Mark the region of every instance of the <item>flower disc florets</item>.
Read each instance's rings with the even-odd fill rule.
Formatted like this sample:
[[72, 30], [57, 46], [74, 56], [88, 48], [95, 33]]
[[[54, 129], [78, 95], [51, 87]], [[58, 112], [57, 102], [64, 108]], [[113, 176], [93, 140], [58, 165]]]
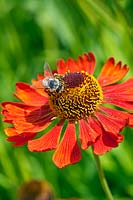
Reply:
[[86, 72], [82, 71], [83, 72], [67, 72], [64, 77], [63, 75], [62, 78], [62, 84], [64, 84], [64, 89], [61, 93], [57, 92], [53, 92], [49, 93], [49, 103], [52, 110], [55, 115], [60, 117], [64, 119], [75, 120], [81, 119], [93, 114], [97, 109], [98, 106], [101, 102], [103, 97], [101, 88], [98, 82], [93, 76]]

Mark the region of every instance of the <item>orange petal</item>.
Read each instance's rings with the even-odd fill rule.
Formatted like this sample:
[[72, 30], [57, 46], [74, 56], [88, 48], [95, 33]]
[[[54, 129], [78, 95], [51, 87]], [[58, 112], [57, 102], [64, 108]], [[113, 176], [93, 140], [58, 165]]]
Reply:
[[36, 90], [29, 85], [25, 83], [17, 83], [16, 86], [16, 91], [15, 96], [25, 103], [32, 106], [40, 106], [46, 104], [48, 102], [48, 98], [45, 96], [40, 95]]
[[51, 130], [47, 133], [41, 137], [37, 139], [29, 141], [28, 144], [28, 149], [31, 151], [38, 152], [47, 151], [57, 148], [57, 146], [60, 134], [61, 128], [62, 127], [57, 125], [53, 127], [52, 130]]
[[10, 137], [13, 136], [19, 135], [19, 133], [15, 131], [17, 130], [13, 127], [9, 127], [9, 128], [4, 129], [6, 135]]
[[32, 88], [34, 88], [37, 92], [43, 96], [47, 97], [48, 99], [48, 94], [45, 92], [44, 87], [42, 83], [42, 80], [38, 80], [40, 81], [33, 79], [32, 82]]
[[37, 133], [32, 133], [26, 132], [24, 133], [12, 136], [7, 138], [7, 141], [15, 143], [12, 145], [14, 146], [22, 146], [27, 143], [27, 142], [35, 137]]
[[95, 142], [96, 139], [99, 135], [100, 134], [96, 132], [90, 127], [89, 123], [86, 122], [88, 121], [82, 120], [79, 121], [80, 132], [79, 137], [81, 141], [81, 143], [82, 149], [86, 149]]
[[133, 127], [133, 114], [127, 113], [129, 117], [129, 124], [127, 124], [131, 127]]
[[108, 59], [104, 65], [98, 78], [99, 83], [103, 86], [104, 86], [115, 83], [116, 82], [122, 79], [127, 73], [129, 69], [130, 68], [126, 65], [122, 66], [122, 63], [120, 62], [115, 65], [115, 62], [114, 57], [113, 59], [112, 57]]
[[22, 132], [39, 132], [44, 130], [49, 122], [51, 122], [51, 121], [53, 117], [54, 116], [49, 115], [51, 116], [48, 116], [44, 118], [39, 120], [39, 121], [32, 123], [29, 122], [24, 119], [20, 119], [19, 121], [19, 119], [15, 119], [13, 122], [15, 129], [16, 127], [17, 132], [21, 133]]
[[4, 102], [3, 101], [2, 106], [3, 107], [2, 114], [6, 117], [2, 120], [9, 123], [12, 123], [12, 120], [16, 118], [16, 117], [19, 118], [23, 116], [24, 117], [26, 113], [27, 113], [27, 114], [37, 108], [35, 107], [26, 105], [22, 103], [14, 102]]
[[96, 60], [95, 62], [95, 57], [93, 53], [89, 52], [90, 53], [86, 53], [81, 56], [78, 57], [78, 62], [77, 62], [79, 66], [80, 70], [82, 70], [86, 71], [90, 74], [93, 74], [94, 72], [95, 66]]
[[3, 102], [2, 105], [3, 109], [4, 107], [3, 111], [2, 111], [5, 116], [9, 119], [15, 119], [13, 118], [17, 117], [19, 118], [23, 116], [24, 117], [25, 117], [27, 113], [28, 116], [29, 113], [39, 108], [37, 107], [29, 106], [22, 103], [14, 102]]
[[5, 118], [2, 120], [9, 123], [13, 123], [14, 127], [16, 128], [18, 133], [27, 132], [38, 132], [43, 130], [48, 122], [50, 122], [54, 116], [49, 111], [49, 106], [45, 105], [40, 107], [35, 107], [26, 105], [21, 103], [13, 102], [5, 102], [1, 104], [4, 109], [2, 112], [3, 115], [5, 115]]
[[44, 89], [44, 85], [42, 83], [43, 78], [44, 80], [44, 75], [40, 74], [38, 74], [37, 79], [36, 81], [36, 79], [32, 79], [32, 87], [39, 93], [44, 96], [48, 98], [48, 94], [46, 93]]
[[20, 120], [27, 122], [33, 123], [40, 120], [45, 118], [51, 111], [49, 105], [45, 105], [40, 107], [29, 106], [22, 103], [14, 102], [5, 102], [1, 104], [3, 105], [1, 106], [5, 109], [2, 112], [5, 116], [7, 120], [13, 120], [13, 121], [17, 120], [22, 121]]
[[100, 155], [104, 154], [104, 153], [109, 151], [113, 148], [117, 147], [119, 143], [123, 141], [123, 136], [120, 134], [115, 135], [108, 132], [103, 131], [102, 135], [97, 139], [93, 146], [94, 148], [93, 150], [95, 154]]
[[56, 165], [60, 168], [64, 167], [70, 164], [73, 164], [77, 162], [81, 159], [81, 155], [80, 150], [78, 144], [76, 140], [76, 136], [74, 128], [74, 124], [69, 124], [66, 130], [66, 132], [65, 132], [60, 144], [59, 145], [53, 156], [53, 160]]

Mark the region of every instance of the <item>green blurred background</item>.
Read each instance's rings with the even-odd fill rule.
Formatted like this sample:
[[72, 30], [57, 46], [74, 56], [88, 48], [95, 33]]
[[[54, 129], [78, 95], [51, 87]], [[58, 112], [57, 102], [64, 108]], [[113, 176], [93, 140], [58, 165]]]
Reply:
[[[133, 0], [0, 0], [0, 101], [13, 101], [16, 99], [11, 95], [15, 90], [15, 83], [19, 81], [24, 81], [30, 83], [31, 79], [36, 77], [38, 73], [42, 73], [45, 60], [54, 68], [56, 67], [56, 59], [61, 58], [76, 57], [84, 52], [92, 51], [96, 55], [97, 61], [97, 68], [95, 74], [97, 75], [106, 59], [111, 56], [115, 57], [117, 61], [122, 60], [124, 64], [127, 63], [131, 68], [126, 78], [132, 77], [133, 73]], [[20, 147], [14, 148], [11, 144], [7, 142], [3, 130], [6, 125], [1, 122], [0, 131], [0, 200], [14, 200], [18, 189], [22, 183], [31, 179], [47, 180], [54, 187], [55, 196], [61, 198], [78, 197], [83, 199], [98, 200], [102, 200], [106, 199], [100, 184], [94, 160], [90, 148], [87, 152], [82, 152], [83, 158], [78, 164], [61, 169], [57, 169], [54, 165], [51, 160], [53, 152], [41, 153], [32, 153], [28, 152], [27, 147]], [[103, 167], [112, 192], [116, 199], [127, 200], [133, 199], [133, 143], [133, 132], [130, 128], [126, 128], [124, 132], [125, 138], [124, 142], [117, 148], [101, 157]]]

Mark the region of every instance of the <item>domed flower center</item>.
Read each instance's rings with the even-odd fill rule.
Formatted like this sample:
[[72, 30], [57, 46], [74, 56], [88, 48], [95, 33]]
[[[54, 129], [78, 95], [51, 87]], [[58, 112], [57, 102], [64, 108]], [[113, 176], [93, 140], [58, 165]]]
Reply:
[[60, 117], [64, 119], [75, 120], [81, 119], [84, 118], [84, 119], [93, 114], [97, 109], [103, 98], [102, 91], [100, 86], [98, 82], [93, 76], [86, 72], [82, 71], [83, 72], [69, 72], [65, 74], [65, 76], [58, 75], [60, 78], [62, 86], [63, 89], [62, 89], [60, 93], [59, 91], [49, 92], [49, 103], [52, 110], [55, 115]]

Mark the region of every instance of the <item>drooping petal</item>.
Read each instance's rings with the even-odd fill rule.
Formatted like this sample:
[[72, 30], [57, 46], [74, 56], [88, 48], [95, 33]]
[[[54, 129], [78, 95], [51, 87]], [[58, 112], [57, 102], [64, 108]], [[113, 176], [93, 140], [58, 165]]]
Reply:
[[30, 151], [39, 152], [44, 152], [50, 150], [56, 149], [58, 144], [61, 128], [61, 126], [57, 125], [53, 127], [52, 130], [51, 130], [47, 133], [45, 134], [41, 137], [37, 139], [29, 141], [28, 144], [28, 148]]
[[123, 122], [128, 124], [128, 126], [133, 127], [133, 114], [132, 113], [128, 113], [123, 111], [117, 110], [110, 108], [104, 107], [106, 106], [102, 107], [104, 106], [99, 106], [99, 109], [104, 112], [112, 118], [117, 119], [123, 121]]
[[[117, 135], [117, 133], [113, 133], [113, 131], [111, 130], [112, 132], [109, 132], [105, 130], [102, 126], [103, 126], [103, 123], [101, 121], [97, 121], [96, 119], [91, 117], [90, 120], [90, 124], [93, 129], [99, 133], [99, 135], [96, 139], [96, 140], [93, 145], [94, 149], [94, 153], [100, 155], [101, 155], [115, 147], [117, 147], [119, 142], [122, 142], [123, 138], [123, 136], [118, 133]], [[110, 125], [111, 127], [111, 124]]]
[[113, 59], [112, 57], [108, 59], [104, 65], [98, 78], [99, 83], [103, 86], [104, 86], [115, 83], [116, 82], [122, 79], [127, 73], [129, 69], [130, 68], [126, 65], [122, 66], [122, 64], [123, 63], [119, 62], [115, 65], [115, 62], [114, 57]]
[[82, 149], [86, 150], [84, 149], [86, 149], [95, 142], [96, 138], [99, 136], [99, 133], [94, 130], [90, 127], [90, 124], [86, 121], [82, 119], [82, 120], [79, 121], [79, 126], [80, 132], [79, 137], [81, 141], [81, 145]]
[[95, 69], [95, 64], [96, 62], [95, 57], [93, 53], [89, 52], [90, 53], [85, 53], [81, 56], [78, 57], [78, 62], [77, 62], [80, 68], [80, 70], [82, 70], [86, 71], [90, 74], [93, 74]]
[[13, 121], [14, 126], [19, 133], [22, 132], [39, 132], [45, 129], [47, 125], [47, 123], [52, 122], [52, 120], [53, 116], [51, 115], [50, 115], [46, 117], [42, 119], [41, 119], [38, 121], [33, 123], [29, 122], [24, 119], [17, 119]]
[[21, 116], [25, 116], [26, 112], [27, 114], [37, 108], [35, 107], [26, 105], [22, 103], [14, 102], [4, 102], [1, 104], [3, 109], [2, 112], [2, 114], [6, 117], [3, 119], [1, 119], [5, 122], [12, 123], [13, 119], [16, 118], [20, 118]]
[[125, 112], [119, 110], [115, 110], [115, 109], [103, 106], [99, 106], [99, 109], [102, 111], [108, 116], [115, 120], [116, 118], [116, 120], [120, 120], [123, 121], [124, 124], [128, 124], [129, 122], [129, 114]]
[[67, 59], [66, 63], [63, 59], [58, 60], [57, 65], [58, 70], [57, 70], [59, 74], [64, 74], [68, 71], [73, 72], [79, 72], [83, 70], [89, 72], [91, 74], [93, 74], [95, 67], [95, 57], [93, 53], [89, 52], [90, 53], [86, 53], [81, 56], [79, 56], [77, 61], [75, 61], [75, 60], [71, 58]]
[[45, 105], [40, 107], [29, 106], [22, 103], [14, 102], [5, 102], [1, 104], [4, 109], [2, 112], [5, 116], [4, 122], [5, 121], [12, 123], [13, 122], [19, 126], [23, 125], [21, 126], [25, 128], [27, 128], [24, 126], [30, 123], [30, 124], [37, 123], [37, 122], [45, 119], [49, 116], [51, 111], [49, 105]]
[[102, 127], [99, 121], [95, 118], [90, 116], [89, 118], [89, 122], [90, 126], [97, 134], [97, 136], [101, 135], [102, 133]]
[[93, 146], [94, 148], [93, 150], [95, 154], [100, 155], [104, 154], [104, 153], [109, 151], [113, 148], [117, 147], [119, 143], [123, 141], [123, 135], [119, 134], [115, 134], [115, 135], [110, 133], [103, 130], [103, 132], [99, 138], [97, 138], [97, 139]]
[[38, 132], [43, 130], [46, 126], [48, 122], [52, 122], [51, 121], [54, 116], [51, 114], [44, 116], [41, 118], [37, 120], [32, 117], [31, 118], [29, 117], [19, 116], [15, 117], [11, 115], [6, 111], [3, 111], [3, 114], [7, 117], [3, 119], [3, 121], [9, 123], [13, 123], [13, 124], [16, 129], [18, 133], [27, 132]]
[[[9, 104], [9, 108], [11, 106], [15, 106], [19, 108], [21, 108], [20, 110], [20, 112], [22, 108], [23, 109], [27, 109], [31, 110], [37, 107], [27, 105], [23, 103], [17, 102], [2, 102], [1, 106], [2, 104], [2, 108], [4, 108], [6, 110]], [[16, 110], [15, 111], [16, 113]]]
[[48, 102], [48, 98], [47, 96], [43, 96], [38, 93], [34, 88], [29, 85], [28, 84], [19, 82], [19, 83], [16, 84], [16, 91], [15, 96], [26, 104], [33, 106], [40, 106], [46, 104]]
[[127, 121], [126, 120], [116, 119], [99, 112], [96, 112], [95, 114], [102, 125], [105, 131], [116, 134], [120, 132], [127, 124]]
[[78, 144], [76, 140], [76, 136], [74, 128], [74, 124], [69, 124], [66, 130], [66, 132], [65, 132], [60, 144], [59, 145], [53, 156], [53, 160], [56, 165], [60, 168], [64, 167], [70, 164], [73, 164], [77, 162], [81, 159], [81, 155], [80, 150]]
[[33, 139], [36, 135], [37, 133], [26, 132], [19, 134], [17, 132], [15, 128], [9, 128], [5, 129], [5, 131], [6, 135], [10, 136], [6, 139], [10, 142], [13, 142], [13, 146], [21, 146], [28, 142], [28, 140], [29, 140]]

